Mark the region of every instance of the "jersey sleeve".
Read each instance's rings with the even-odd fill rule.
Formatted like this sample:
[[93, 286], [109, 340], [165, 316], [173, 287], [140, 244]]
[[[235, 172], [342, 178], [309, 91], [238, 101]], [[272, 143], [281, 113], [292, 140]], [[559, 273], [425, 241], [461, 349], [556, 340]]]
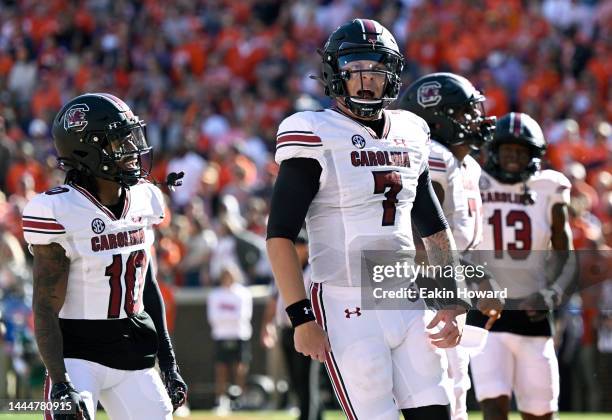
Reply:
[[559, 172], [553, 171], [549, 171], [554, 173], [554, 177], [553, 181], [555, 185], [550, 197], [551, 206], [555, 204], [560, 203], [569, 205], [570, 201], [571, 182], [569, 180], [566, 176]]
[[552, 210], [555, 204], [564, 204], [569, 205], [570, 199], [571, 184], [569, 180], [566, 176], [559, 172], [551, 170], [543, 170], [543, 177], [551, 184], [545, 188], [549, 191], [548, 200], [547, 213], [546, 213], [550, 223], [552, 223]]
[[431, 150], [431, 136], [429, 127], [424, 119], [421, 118], [412, 113], [408, 113], [412, 118], [416, 118], [421, 126], [425, 134], [425, 141], [422, 148], [422, 157], [421, 166], [419, 169], [419, 176], [425, 172], [426, 170], [429, 171], [430, 178], [431, 180], [431, 171], [429, 165], [429, 159]]
[[314, 131], [311, 122], [304, 111], [292, 115], [283, 120], [279, 127], [277, 135], [275, 160], [279, 165], [284, 161], [293, 158], [310, 158], [318, 160], [323, 168], [323, 144], [321, 139]]
[[53, 196], [47, 195], [43, 193], [36, 196], [27, 204], [23, 211], [22, 218], [22, 222], [24, 237], [27, 243], [31, 245], [47, 245], [53, 243], [58, 243], [67, 249], [65, 245], [67, 235], [65, 227], [57, 217], [54, 206]]
[[452, 154], [438, 143], [432, 142], [431, 145], [428, 158], [428, 162], [431, 180], [441, 185], [441, 186], [446, 193], [449, 181], [449, 177], [453, 175], [451, 166], [452, 164]]
[[438, 143], [433, 142], [429, 159], [430, 174], [432, 181], [438, 183], [442, 188], [444, 192], [444, 199], [441, 204], [446, 218], [453, 233], [457, 248], [461, 250], [465, 249], [472, 240], [466, 237], [461, 227], [467, 224], [469, 217], [469, 211], [467, 201], [464, 190], [464, 183], [462, 174], [458, 162], [450, 151]]

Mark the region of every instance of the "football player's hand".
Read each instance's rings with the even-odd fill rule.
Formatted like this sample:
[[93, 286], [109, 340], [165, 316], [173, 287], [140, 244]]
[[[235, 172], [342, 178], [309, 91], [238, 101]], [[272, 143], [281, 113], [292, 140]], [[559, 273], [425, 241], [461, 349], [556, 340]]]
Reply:
[[188, 387], [180, 375], [176, 366], [173, 366], [169, 368], [161, 369], [161, 378], [169, 396], [173, 407], [173, 411], [185, 403], [187, 396]]
[[501, 317], [501, 313], [505, 305], [498, 299], [494, 298], [483, 298], [478, 301], [476, 306], [481, 313], [489, 318], [485, 326], [484, 327], [486, 330], [490, 330], [494, 323]]
[[442, 328], [436, 333], [429, 334], [429, 338], [432, 340], [432, 344], [440, 348], [452, 348], [459, 344], [466, 320], [466, 313], [465, 308], [459, 307], [452, 308], [439, 309], [432, 320], [426, 327], [428, 330], [434, 328], [443, 322]]
[[[499, 298], [480, 298], [476, 306], [481, 313], [489, 318], [484, 327], [486, 330], [490, 330], [494, 323], [501, 317], [501, 313], [504, 307], [505, 301]], [[481, 291], [494, 291], [495, 289], [491, 283], [492, 279], [487, 278], [479, 283], [478, 288]]]
[[59, 382], [53, 384], [51, 391], [51, 401], [59, 403], [59, 407], [63, 407], [67, 410], [53, 410], [53, 420], [90, 420], [91, 418], [85, 403], [80, 394], [76, 390], [71, 382]]
[[296, 327], [294, 333], [294, 342], [296, 351], [310, 357], [314, 360], [324, 362], [326, 358], [326, 353], [331, 350], [327, 335], [320, 325], [314, 321], [310, 321]]

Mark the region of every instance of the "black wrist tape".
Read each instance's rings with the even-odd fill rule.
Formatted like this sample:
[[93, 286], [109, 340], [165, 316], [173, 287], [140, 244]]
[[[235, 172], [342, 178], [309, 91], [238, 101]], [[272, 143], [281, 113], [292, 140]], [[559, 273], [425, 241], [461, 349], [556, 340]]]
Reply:
[[315, 320], [315, 318], [311, 304], [310, 300], [304, 299], [288, 306], [286, 309], [288, 316], [293, 327], [294, 328], [302, 324]]

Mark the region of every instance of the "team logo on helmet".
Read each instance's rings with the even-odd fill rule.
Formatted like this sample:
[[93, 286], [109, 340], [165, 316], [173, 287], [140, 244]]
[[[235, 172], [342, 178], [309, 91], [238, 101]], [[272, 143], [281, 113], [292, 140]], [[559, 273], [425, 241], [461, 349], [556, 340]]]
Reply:
[[417, 102], [424, 108], [435, 106], [439, 104], [443, 97], [440, 94], [441, 84], [436, 81], [431, 81], [423, 84], [418, 88], [417, 93]]
[[67, 130], [73, 129], [75, 131], [80, 131], [84, 130], [88, 123], [86, 112], [90, 110], [87, 104], [76, 104], [69, 108], [66, 112], [64, 118], [64, 128]]
[[360, 135], [358, 134], [352, 136], [352, 142], [354, 146], [360, 149], [362, 149], [365, 147], [366, 143], [365, 139]]
[[105, 224], [101, 219], [97, 218], [96, 218], [91, 222], [92, 231], [97, 234], [101, 234], [105, 229]]

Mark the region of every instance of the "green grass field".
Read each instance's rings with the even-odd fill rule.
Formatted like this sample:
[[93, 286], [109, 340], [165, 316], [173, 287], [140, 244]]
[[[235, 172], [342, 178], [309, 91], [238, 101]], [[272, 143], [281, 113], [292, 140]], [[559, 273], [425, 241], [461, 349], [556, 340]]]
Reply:
[[[252, 419], [257, 420], [261, 419], [272, 420], [293, 420], [294, 418], [286, 412], [280, 411], [237, 412], [220, 418], [209, 411], [195, 411], [188, 417], [175, 417], [176, 419], [195, 420], [209, 420], [214, 419], [237, 420], [247, 420]], [[598, 414], [584, 413], [561, 413], [559, 418], [563, 420], [612, 420], [612, 413], [602, 413]], [[7, 419], [30, 420], [41, 420], [42, 416], [40, 412], [31, 414], [0, 414], [0, 420]], [[326, 420], [342, 420], [345, 418], [341, 412], [337, 411], [326, 411], [324, 418]], [[481, 413], [474, 412], [469, 415], [469, 420], [482, 420]], [[102, 412], [98, 412], [96, 420], [108, 420], [108, 417]], [[510, 416], [510, 420], [520, 420], [520, 416], [515, 413]]]

